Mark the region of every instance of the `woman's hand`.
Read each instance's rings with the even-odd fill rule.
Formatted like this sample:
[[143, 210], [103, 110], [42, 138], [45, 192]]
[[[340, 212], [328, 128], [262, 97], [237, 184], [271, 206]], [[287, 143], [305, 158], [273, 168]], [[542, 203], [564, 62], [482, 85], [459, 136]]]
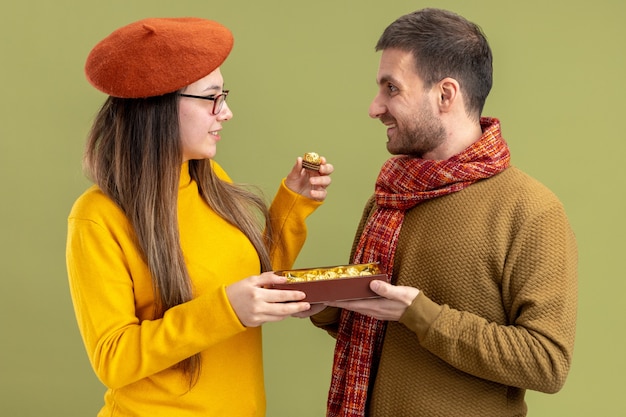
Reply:
[[325, 157], [320, 157], [321, 164], [318, 172], [302, 168], [302, 157], [298, 157], [295, 165], [285, 179], [286, 186], [291, 190], [305, 197], [318, 201], [324, 201], [327, 195], [326, 188], [330, 185], [331, 181], [330, 175], [334, 170], [332, 164], [327, 163]]
[[321, 303], [317, 303], [315, 304], [311, 304], [311, 306], [309, 310], [304, 311], [296, 313], [292, 315], [293, 317], [302, 318], [307, 318], [322, 311], [323, 310], [328, 306], [326, 305]]
[[287, 278], [266, 272], [258, 276], [252, 276], [234, 283], [226, 287], [226, 294], [234, 311], [243, 325], [247, 327], [257, 327], [267, 322], [273, 322], [280, 321], [290, 316], [309, 310], [311, 306], [308, 302], [300, 302], [306, 297], [305, 293], [300, 291], [282, 290], [267, 288], [272, 284], [286, 283]]

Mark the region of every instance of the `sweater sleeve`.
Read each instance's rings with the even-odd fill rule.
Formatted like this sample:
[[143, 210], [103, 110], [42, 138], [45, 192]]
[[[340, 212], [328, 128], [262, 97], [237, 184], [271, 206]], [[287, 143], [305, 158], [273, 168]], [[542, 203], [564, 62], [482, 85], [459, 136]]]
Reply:
[[575, 332], [577, 288], [577, 250], [574, 236], [561, 205], [556, 204], [525, 222], [513, 241], [507, 257], [502, 285], [502, 302], [508, 315], [509, 326], [491, 322], [471, 312], [455, 310], [446, 305], [438, 305], [421, 293], [401, 318], [400, 322], [416, 333], [421, 345], [456, 368], [478, 377], [507, 385], [549, 393], [557, 392], [564, 384], [571, 364]]
[[302, 196], [290, 190], [285, 184], [284, 178], [270, 207], [270, 220], [272, 224], [273, 234], [273, 240], [270, 254], [274, 270], [288, 269], [292, 267], [300, 251], [303, 246], [307, 235], [306, 218], [323, 203]]

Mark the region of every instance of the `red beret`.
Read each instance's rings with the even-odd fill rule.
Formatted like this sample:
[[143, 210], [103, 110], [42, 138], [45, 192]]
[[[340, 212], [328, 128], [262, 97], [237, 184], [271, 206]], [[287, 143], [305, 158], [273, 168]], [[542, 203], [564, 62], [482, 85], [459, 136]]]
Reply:
[[99, 90], [111, 96], [123, 98], [139, 98], [161, 95], [176, 91], [208, 75], [222, 64], [232, 49], [234, 40], [231, 31], [217, 22], [198, 18], [150, 18], [138, 21], [117, 29], [93, 48], [86, 61], [85, 70], [88, 81]]

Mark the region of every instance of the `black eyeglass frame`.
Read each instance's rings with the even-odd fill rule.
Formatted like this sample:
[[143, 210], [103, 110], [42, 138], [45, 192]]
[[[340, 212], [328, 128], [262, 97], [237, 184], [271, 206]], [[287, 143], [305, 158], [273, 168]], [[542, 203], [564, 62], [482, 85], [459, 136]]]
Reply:
[[218, 115], [222, 109], [230, 90], [223, 90], [222, 93], [215, 95], [211, 95], [203, 96], [180, 93], [177, 95], [184, 97], [213, 101], [212, 115]]

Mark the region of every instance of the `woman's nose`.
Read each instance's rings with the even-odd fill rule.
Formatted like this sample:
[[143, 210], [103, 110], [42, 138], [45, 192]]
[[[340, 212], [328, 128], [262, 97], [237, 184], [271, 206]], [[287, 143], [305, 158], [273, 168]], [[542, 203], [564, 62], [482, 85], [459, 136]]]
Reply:
[[230, 120], [233, 116], [233, 114], [227, 102], [224, 102], [221, 111], [217, 114], [217, 119], [221, 121], [225, 121]]

